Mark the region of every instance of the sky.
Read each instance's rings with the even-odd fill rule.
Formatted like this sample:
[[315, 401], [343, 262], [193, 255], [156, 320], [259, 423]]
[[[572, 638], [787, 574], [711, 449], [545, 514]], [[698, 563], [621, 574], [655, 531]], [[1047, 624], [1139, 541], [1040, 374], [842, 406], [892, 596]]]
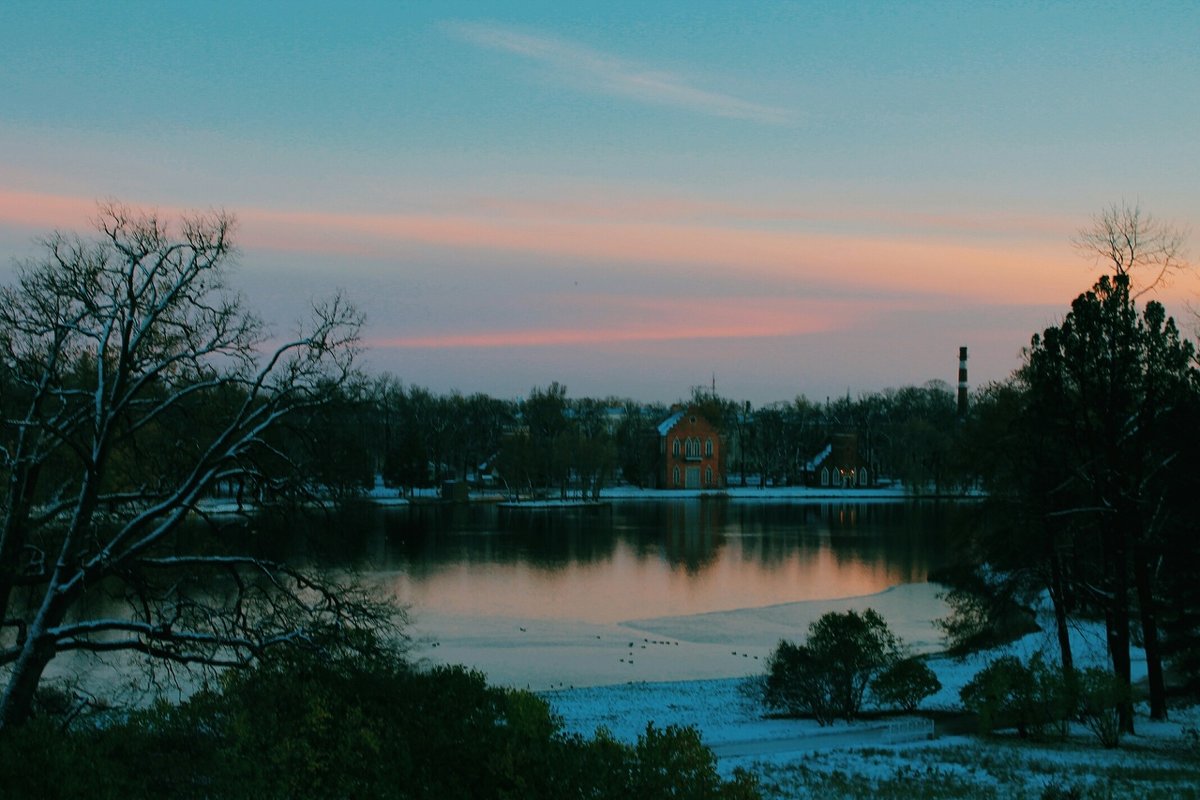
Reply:
[[[435, 2], [8, 2], [0, 4], [0, 278], [11, 280], [14, 261], [37, 256], [36, 238], [56, 229], [86, 232], [101, 199], [169, 213], [220, 208], [237, 215], [240, 251], [234, 282], [261, 313], [284, 330], [316, 299], [342, 289], [366, 312], [364, 367], [434, 390], [516, 397], [557, 380], [574, 396], [618, 396], [669, 403], [713, 382], [722, 395], [759, 404], [805, 396], [815, 400], [956, 378], [958, 346], [969, 346], [971, 384], [1003, 379], [1017, 367], [1032, 334], [1058, 321], [1098, 271], [1071, 246], [1071, 237], [1105, 206], [1127, 202], [1185, 229], [1196, 261], [1200, 194], [1200, 3], [1108, 2]], [[1182, 276], [1158, 295], [1192, 331], [1199, 284]]]

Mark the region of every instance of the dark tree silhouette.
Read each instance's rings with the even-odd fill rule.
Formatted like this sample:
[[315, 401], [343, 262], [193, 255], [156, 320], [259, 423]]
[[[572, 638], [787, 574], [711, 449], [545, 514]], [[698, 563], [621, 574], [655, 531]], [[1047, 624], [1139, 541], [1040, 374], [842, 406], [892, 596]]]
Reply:
[[[351, 373], [361, 317], [340, 297], [317, 306], [309, 326], [265, 351], [266, 330], [226, 285], [233, 219], [222, 213], [184, 217], [177, 225], [109, 203], [100, 209], [95, 241], [57, 233], [45, 240], [42, 258], [21, 265], [18, 282], [0, 290], [0, 617], [0, 728], [23, 721], [47, 666], [61, 652], [130, 650], [178, 664], [235, 665], [246, 663], [274, 643], [314, 639], [384, 622], [387, 611], [317, 576], [250, 556], [218, 539], [186, 547], [175, 533], [210, 487], [221, 481], [276, 485], [289, 458], [272, 434], [291, 413], [320, 406]], [[229, 588], [222, 594], [201, 590], [206, 575]]]

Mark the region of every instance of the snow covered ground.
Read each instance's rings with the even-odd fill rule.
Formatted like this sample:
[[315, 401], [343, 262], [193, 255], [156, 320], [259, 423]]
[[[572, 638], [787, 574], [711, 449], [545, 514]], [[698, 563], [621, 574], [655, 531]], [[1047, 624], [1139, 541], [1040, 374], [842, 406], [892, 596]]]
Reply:
[[[816, 487], [802, 486], [731, 486], [721, 490], [701, 490], [679, 489], [664, 490], [644, 489], [628, 485], [604, 487], [599, 495], [601, 501], [622, 500], [672, 500], [706, 498], [720, 498], [738, 501], [768, 501], [777, 500], [825, 502], [831, 501], [876, 502], [892, 502], [914, 499], [913, 495], [901, 485], [866, 488]], [[404, 490], [384, 486], [381, 480], [377, 480], [375, 485], [364, 493], [363, 498], [381, 505], [402, 505], [413, 499], [436, 500], [441, 496], [437, 488], [410, 489]], [[566, 502], [550, 499], [539, 501], [522, 501], [522, 505], [534, 505], [546, 507], [579, 505], [575, 495]], [[498, 490], [472, 492], [472, 500], [489, 501], [505, 500], [506, 496]], [[213, 505], [230, 504], [222, 499], [202, 501]], [[964, 495], [956, 494], [960, 500]]]
[[840, 500], [859, 502], [879, 501], [892, 503], [913, 497], [903, 486], [867, 488], [812, 487], [806, 486], [751, 486], [745, 487], [731, 486], [721, 490], [699, 490], [681, 489], [657, 490], [623, 485], [605, 488], [601, 492], [601, 498], [628, 500], [646, 499], [653, 500], [717, 497], [742, 501], [785, 499], [795, 501], [812, 500], [817, 501]]
[[[768, 797], [1041, 797], [1056, 790], [1077, 792], [1080, 797], [1200, 797], [1200, 751], [1188, 731], [1200, 727], [1200, 708], [1175, 709], [1169, 722], [1149, 722], [1142, 708], [1136, 737], [1126, 737], [1119, 750], [1103, 750], [1082, 727], [1074, 728], [1067, 742], [1029, 743], [1008, 735], [986, 740], [968, 734], [969, 721], [959, 718], [959, 691], [987, 661], [1003, 652], [1025, 657], [1039, 649], [1052, 656], [1056, 648], [1047, 633], [1036, 633], [996, 652], [975, 655], [963, 661], [937, 656], [928, 661], [944, 687], [914, 715], [871, 719], [822, 727], [809, 720], [769, 719], [744, 689], [744, 678], [691, 681], [635, 682], [620, 685], [556, 690], [544, 693], [569, 730], [589, 735], [602, 726], [622, 740], [633, 742], [647, 725], [694, 725], [718, 757], [719, 768], [726, 774], [741, 766], [759, 775]], [[1082, 663], [1103, 663], [1104, 645], [1100, 625], [1080, 625], [1071, 636]], [[1145, 677], [1144, 657], [1135, 657], [1134, 680]], [[886, 603], [892, 591], [866, 599]]]

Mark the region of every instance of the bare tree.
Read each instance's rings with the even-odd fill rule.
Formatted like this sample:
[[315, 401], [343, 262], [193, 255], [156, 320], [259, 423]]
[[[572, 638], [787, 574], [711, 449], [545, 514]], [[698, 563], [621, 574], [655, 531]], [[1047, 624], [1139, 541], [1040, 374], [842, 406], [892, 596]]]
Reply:
[[1184, 249], [1187, 232], [1142, 212], [1139, 206], [1115, 203], [1093, 216], [1091, 224], [1077, 233], [1072, 242], [1083, 255], [1117, 276], [1129, 276], [1133, 299], [1166, 283], [1174, 274], [1190, 269]]
[[208, 489], [218, 482], [276, 479], [288, 458], [274, 431], [289, 412], [320, 404], [351, 373], [361, 315], [340, 296], [315, 307], [311, 322], [295, 336], [266, 348], [267, 331], [226, 283], [235, 221], [224, 213], [186, 216], [178, 225], [111, 203], [101, 206], [94, 241], [56, 233], [45, 240], [42, 258], [21, 264], [15, 285], [0, 289], [0, 676], [0, 729], [25, 720], [47, 665], [61, 652], [131, 650], [175, 664], [218, 666], [245, 664], [274, 643], [323, 639], [386, 623], [387, 610], [354, 592], [283, 564], [252, 557], [219, 537], [200, 543], [176, 534]]

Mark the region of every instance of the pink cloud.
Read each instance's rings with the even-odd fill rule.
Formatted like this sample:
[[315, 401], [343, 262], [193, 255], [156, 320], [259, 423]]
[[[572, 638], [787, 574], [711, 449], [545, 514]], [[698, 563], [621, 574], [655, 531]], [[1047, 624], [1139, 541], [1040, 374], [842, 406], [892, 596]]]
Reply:
[[78, 229], [90, 227], [89, 221], [95, 216], [97, 206], [96, 199], [15, 191], [0, 188], [0, 222], [19, 227], [26, 227], [40, 232], [52, 229]]
[[367, 215], [243, 210], [243, 241], [249, 246], [283, 247], [355, 255], [373, 251], [380, 255], [395, 254], [396, 246], [405, 243], [472, 251], [495, 251], [640, 266], [651, 264], [736, 269], [762, 276], [948, 295], [982, 294], [998, 301], [1027, 303], [1063, 298], [1065, 289], [1078, 289], [1078, 270], [1061, 268], [1074, 261], [1068, 244], [1006, 243], [1000, 248], [935, 239], [869, 238], [689, 223], [598, 221], [421, 214]]
[[573, 329], [548, 329], [486, 332], [467, 334], [442, 334], [370, 339], [365, 343], [371, 347], [425, 349], [524, 347], [620, 343], [625, 342], [754, 338], [796, 335], [827, 330], [831, 327], [827, 321], [811, 320], [783, 327], [753, 322], [740, 325], [719, 326], [659, 327], [642, 326], [579, 330]]
[[944, 213], [896, 208], [837, 207], [825, 203], [816, 208], [799, 204], [756, 202], [733, 202], [668, 194], [632, 193], [622, 189], [570, 186], [552, 196], [484, 196], [467, 198], [457, 204], [458, 208], [488, 215], [512, 218], [648, 221], [676, 223], [703, 220], [758, 224], [785, 223], [850, 226], [866, 231], [901, 228], [926, 237], [933, 231], [952, 238], [979, 235], [1000, 235], [1012, 240], [1035, 239], [1062, 240], [1083, 222], [1079, 219], [1063, 216], [1004, 213]]
[[[641, 198], [617, 194], [611, 201], [586, 194], [582, 197], [564, 196], [559, 202], [502, 198], [461, 204], [465, 212], [363, 214], [247, 208], [235, 209], [241, 223], [239, 239], [244, 248], [327, 254], [350, 259], [369, 257], [404, 263], [413, 245], [460, 252], [465, 269], [473, 263], [485, 269], [489, 252], [529, 257], [534, 264], [567, 260], [629, 272], [655, 267], [678, 271], [697, 281], [712, 276], [746, 275], [798, 288], [818, 286], [892, 293], [923, 294], [1005, 304], [1064, 304], [1090, 282], [1092, 274], [1070, 247], [1066, 231], [1060, 240], [1045, 235], [1045, 223], [1013, 216], [1007, 223], [969, 215], [943, 216], [899, 209], [880, 214], [844, 212], [847, 219], [874, 221], [903, 231], [844, 233], [815, 232], [786, 226], [785, 210], [685, 198]], [[90, 199], [0, 190], [0, 220], [42, 230], [54, 227], [85, 227], [96, 206]], [[831, 210], [826, 217], [838, 219], [843, 213]], [[915, 225], [924, 231], [907, 231], [904, 225]]]
[[599, 312], [600, 321], [575, 327], [548, 325], [501, 330], [440, 332], [374, 338], [366, 343], [373, 347], [408, 349], [448, 349], [588, 345], [693, 340], [726, 340], [794, 336], [832, 331], [853, 324], [871, 308], [871, 303], [816, 304], [800, 299], [756, 298], [679, 298], [655, 299], [602, 296], [598, 297], [575, 297], [563, 301]]

